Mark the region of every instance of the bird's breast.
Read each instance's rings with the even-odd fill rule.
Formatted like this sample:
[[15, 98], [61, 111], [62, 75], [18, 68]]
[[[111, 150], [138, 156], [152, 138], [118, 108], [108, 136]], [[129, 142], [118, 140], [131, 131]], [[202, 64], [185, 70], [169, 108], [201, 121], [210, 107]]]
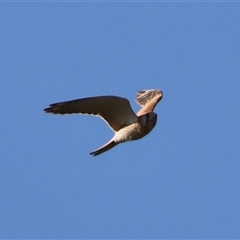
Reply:
[[121, 129], [115, 134], [114, 141], [119, 142], [119, 143], [122, 142], [136, 140], [141, 138], [148, 134], [153, 128], [156, 125], [152, 126], [149, 126], [151, 125], [147, 124], [143, 126], [139, 123], [135, 123]]

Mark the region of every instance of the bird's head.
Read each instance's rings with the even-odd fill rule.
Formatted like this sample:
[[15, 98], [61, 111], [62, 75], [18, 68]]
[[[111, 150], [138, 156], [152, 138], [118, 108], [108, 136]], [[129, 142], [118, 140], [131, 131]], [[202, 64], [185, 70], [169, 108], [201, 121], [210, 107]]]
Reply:
[[155, 126], [157, 122], [157, 114], [153, 112], [151, 112], [146, 114], [145, 114], [141, 116], [139, 116], [139, 120], [141, 125], [144, 130], [144, 131], [147, 135]]

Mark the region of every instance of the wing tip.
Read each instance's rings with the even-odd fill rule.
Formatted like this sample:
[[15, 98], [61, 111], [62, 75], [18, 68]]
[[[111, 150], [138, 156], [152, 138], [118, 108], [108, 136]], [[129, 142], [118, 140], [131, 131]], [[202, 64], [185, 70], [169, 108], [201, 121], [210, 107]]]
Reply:
[[56, 111], [57, 109], [56, 110], [53, 106], [52, 108], [50, 104], [50, 107], [44, 109], [42, 110], [46, 113], [58, 114], [62, 114], [61, 113]]
[[47, 113], [58, 114], [62, 115], [65, 114], [71, 114], [69, 113], [63, 108], [63, 104], [61, 103], [52, 103], [54, 104], [50, 104], [49, 107], [48, 107], [42, 110]]
[[51, 108], [52, 107], [49, 107], [42, 110], [47, 113], [52, 113]]
[[160, 101], [162, 99], [163, 95], [163, 91], [158, 89], [151, 89], [147, 90], [142, 90], [138, 91], [136, 97], [135, 101], [141, 106], [143, 106], [157, 96], [158, 101]]
[[100, 154], [101, 153], [98, 153], [95, 151], [88, 154], [91, 156], [96, 156]]
[[117, 143], [113, 140], [111, 140], [103, 146], [96, 150], [90, 153], [89, 154], [89, 155], [96, 156], [101, 154], [109, 150], [117, 145], [119, 143]]

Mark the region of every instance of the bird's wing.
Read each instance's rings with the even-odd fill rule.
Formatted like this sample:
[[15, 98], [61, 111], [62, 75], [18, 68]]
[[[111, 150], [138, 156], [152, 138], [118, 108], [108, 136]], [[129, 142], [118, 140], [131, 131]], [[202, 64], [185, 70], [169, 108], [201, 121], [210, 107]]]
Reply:
[[155, 89], [151, 89], [153, 90], [142, 90], [137, 93], [137, 95], [136, 102], [142, 107], [137, 114], [137, 116], [143, 115], [150, 112], [154, 112], [153, 111], [158, 102], [162, 99], [163, 95], [163, 92], [159, 90]]
[[77, 113], [96, 115], [102, 117], [114, 131], [117, 131], [125, 126], [129, 125], [133, 123], [137, 122], [137, 117], [132, 109], [128, 100], [127, 99], [115, 96], [101, 96], [97, 97], [93, 97], [74, 100], [69, 101], [50, 104], [50, 107], [43, 110], [48, 113], [59, 114], [79, 114]]

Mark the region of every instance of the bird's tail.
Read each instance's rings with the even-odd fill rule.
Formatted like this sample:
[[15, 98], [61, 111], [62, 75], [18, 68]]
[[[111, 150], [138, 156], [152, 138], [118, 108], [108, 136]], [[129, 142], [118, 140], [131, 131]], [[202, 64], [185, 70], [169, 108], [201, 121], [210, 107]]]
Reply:
[[118, 143], [117, 143], [113, 140], [111, 140], [104, 145], [98, 149], [88, 154], [95, 156], [96, 156], [106, 151], [107, 151], [112, 148], [116, 146]]

